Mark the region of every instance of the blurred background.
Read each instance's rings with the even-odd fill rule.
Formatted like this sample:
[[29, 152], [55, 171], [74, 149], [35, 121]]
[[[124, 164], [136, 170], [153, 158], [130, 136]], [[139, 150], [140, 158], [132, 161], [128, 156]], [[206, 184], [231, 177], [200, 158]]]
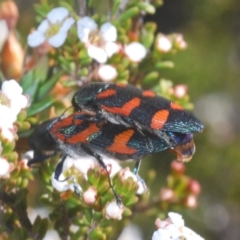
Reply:
[[[186, 224], [206, 239], [231, 240], [239, 239], [240, 233], [240, 144], [239, 134], [240, 130], [240, 80], [240, 7], [239, 0], [165, 0], [163, 5], [154, 16], [147, 16], [145, 20], [158, 22], [158, 31], [165, 33], [179, 32], [183, 34], [188, 46], [187, 50], [179, 53], [172, 58], [176, 67], [172, 70], [166, 70], [162, 72], [162, 78], [172, 80], [174, 84], [188, 84], [191, 99], [195, 106], [195, 114], [205, 125], [204, 133], [195, 135], [197, 151], [191, 162], [186, 165], [187, 175], [199, 181], [202, 187], [198, 208], [191, 210], [185, 210], [179, 209], [179, 213], [183, 214]], [[144, 161], [140, 173], [143, 177], [146, 169], [154, 167], [157, 171], [157, 184], [164, 186], [173, 156], [171, 153], [162, 153]], [[21, 33], [22, 43], [26, 43], [26, 37], [31, 27], [35, 26], [35, 14], [33, 6], [38, 1], [32, 0], [16, 0], [20, 13], [20, 20], [18, 24], [18, 29]], [[140, 227], [145, 239], [150, 239], [154, 230], [154, 219], [148, 219], [149, 225], [146, 224], [146, 218], [139, 217], [135, 221]]]

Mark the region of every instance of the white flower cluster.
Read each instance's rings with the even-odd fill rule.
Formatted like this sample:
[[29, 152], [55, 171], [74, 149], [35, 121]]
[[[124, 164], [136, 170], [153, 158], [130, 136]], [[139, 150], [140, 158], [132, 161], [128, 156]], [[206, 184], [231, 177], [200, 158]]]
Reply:
[[[109, 22], [104, 23], [99, 29], [96, 22], [92, 18], [85, 16], [76, 22], [77, 26], [77, 32], [79, 40], [85, 44], [89, 57], [104, 65], [100, 65], [98, 73], [99, 78], [104, 81], [109, 81], [114, 80], [117, 76], [116, 70], [113, 66], [103, 64], [116, 53], [122, 52], [133, 62], [139, 62], [143, 60], [147, 54], [147, 50], [141, 43], [133, 42], [124, 46], [117, 42], [117, 30], [115, 26]], [[32, 47], [37, 47], [46, 42], [50, 45], [56, 48], [61, 46], [65, 42], [69, 30], [76, 21], [69, 15], [69, 11], [63, 7], [58, 7], [53, 9], [48, 13], [46, 18], [39, 26], [36, 31], [32, 32], [28, 37], [28, 45]]]
[[[73, 191], [76, 187], [80, 188], [78, 189], [81, 193], [83, 191], [81, 186], [76, 186], [75, 182], [74, 182], [73, 178], [66, 179], [64, 173], [71, 168], [73, 168], [83, 174], [87, 180], [87, 173], [89, 169], [97, 167], [99, 165], [93, 157], [89, 156], [85, 156], [84, 158], [74, 159], [70, 157], [67, 157], [64, 163], [63, 167], [63, 171], [60, 176], [59, 181], [54, 178], [54, 173], [52, 174], [51, 181], [53, 186], [57, 191], [62, 192], [69, 190], [69, 189]], [[122, 169], [121, 167], [115, 159], [108, 158], [107, 156], [102, 156], [103, 160], [106, 165], [111, 178], [119, 173], [120, 177], [124, 180], [131, 178], [138, 184], [137, 194], [142, 194], [146, 190], [141, 180], [136, 175], [131, 172], [129, 168]], [[122, 218], [122, 214], [124, 210], [124, 206], [119, 207], [115, 201], [111, 201], [113, 202], [108, 203], [106, 207], [106, 218], [116, 219], [119, 220]], [[97, 199], [97, 189], [94, 187], [90, 187], [82, 193], [83, 198], [84, 202], [90, 205], [94, 203]]]
[[183, 35], [178, 33], [179, 34], [164, 35], [166, 34], [159, 33], [156, 38], [156, 48], [157, 48], [159, 52], [164, 53], [168, 53], [172, 51], [173, 47], [178, 48], [176, 49], [182, 50], [186, 48], [187, 46], [187, 44], [184, 40]]
[[[14, 123], [17, 119], [17, 116], [21, 110], [22, 109], [26, 107], [27, 105], [28, 100], [26, 96], [22, 95], [22, 89], [19, 85], [15, 80], [10, 80], [8, 81], [4, 81], [0, 92], [0, 134], [2, 138], [11, 141], [14, 139], [14, 133], [16, 130], [14, 127]], [[0, 178], [8, 178], [9, 174], [12, 169], [12, 165], [4, 158], [0, 157]], [[0, 145], [0, 155], [2, 151], [2, 148]]]
[[166, 220], [162, 221], [159, 219], [156, 220], [155, 224], [158, 229], [159, 230], [155, 231], [152, 237], [152, 240], [200, 240], [204, 240], [203, 238], [190, 229], [184, 226], [184, 220], [183, 220], [181, 215], [173, 212], [168, 213], [168, 217]]
[[22, 109], [27, 107], [28, 100], [26, 96], [22, 95], [23, 90], [22, 89], [20, 85], [14, 80], [9, 80], [3, 82], [0, 94], [0, 128], [2, 137], [10, 141], [12, 141], [14, 136], [14, 128], [13, 123], [17, 120], [17, 116], [21, 110]]

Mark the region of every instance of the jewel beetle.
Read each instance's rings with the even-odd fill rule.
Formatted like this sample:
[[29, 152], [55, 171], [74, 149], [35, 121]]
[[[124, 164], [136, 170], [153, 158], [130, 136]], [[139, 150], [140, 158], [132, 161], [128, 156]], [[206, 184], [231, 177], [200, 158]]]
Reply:
[[172, 132], [185, 134], [188, 133], [201, 132], [204, 127], [200, 121], [189, 112], [179, 105], [155, 94], [154, 92], [147, 90], [142, 90], [131, 85], [118, 83], [93, 83], [84, 87], [75, 93], [72, 100], [72, 104], [76, 112], [77, 111], [82, 110], [90, 112], [95, 112], [110, 122], [138, 128], [139, 131], [145, 130], [155, 134], [167, 141], [168, 139], [166, 132]]
[[[165, 150], [166, 149], [170, 149], [177, 153], [178, 160], [184, 161], [190, 159], [194, 153], [195, 147], [193, 140], [193, 135], [189, 133], [185, 134], [169, 132], [166, 133], [168, 137], [172, 141], [167, 141], [153, 134], [146, 132], [141, 132], [137, 129], [133, 127], [127, 127], [122, 125], [104, 121], [87, 113], [77, 112], [73, 114], [61, 119], [53, 124], [50, 129], [50, 133], [57, 143], [58, 147], [67, 155], [76, 158], [82, 157], [87, 154], [95, 158], [98, 162], [107, 172], [107, 168], [102, 158], [102, 155], [106, 155], [121, 160], [134, 159], [136, 162], [133, 172], [144, 182], [138, 175], [138, 172], [142, 158], [147, 155]], [[116, 193], [111, 183], [111, 180], [108, 173], [109, 182], [110, 186], [119, 205], [121, 204], [121, 200]]]
[[[56, 167], [54, 177], [58, 180], [60, 175], [62, 172], [63, 164], [67, 156], [75, 158], [83, 157], [87, 154], [95, 158], [102, 167], [107, 171], [107, 168], [102, 158], [103, 155], [108, 155], [116, 158], [120, 160], [133, 159], [137, 160], [134, 169], [134, 173], [138, 175], [139, 166], [142, 158], [149, 154], [162, 151], [169, 148], [176, 152], [179, 160], [185, 160], [191, 158], [195, 150], [195, 147], [192, 134], [186, 134], [167, 132], [167, 135], [171, 141], [167, 141], [155, 135], [148, 132], [140, 132], [135, 128], [104, 121], [96, 116], [84, 112], [76, 112], [69, 116], [63, 116], [45, 122], [39, 125], [30, 136], [30, 146], [34, 151], [34, 158], [29, 161], [29, 165], [43, 161], [54, 154], [61, 152], [63, 155], [62, 159]], [[109, 182], [118, 204], [121, 204], [121, 200], [117, 195], [111, 183], [110, 178], [108, 174]], [[174, 142], [174, 144], [169, 144], [170, 142]]]

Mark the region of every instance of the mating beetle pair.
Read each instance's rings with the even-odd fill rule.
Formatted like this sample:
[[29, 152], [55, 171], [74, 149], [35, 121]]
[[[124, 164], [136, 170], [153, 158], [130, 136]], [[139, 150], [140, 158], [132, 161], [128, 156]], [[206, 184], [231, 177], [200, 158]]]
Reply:
[[[62, 171], [62, 166], [66, 156], [77, 157], [88, 154], [96, 158], [100, 165], [106, 169], [105, 165], [100, 154], [112, 156], [120, 160], [133, 159], [137, 160], [133, 173], [138, 174], [141, 159], [148, 154], [159, 152], [166, 149], [170, 149], [176, 152], [178, 160], [185, 161], [190, 160], [196, 149], [193, 140], [193, 133], [202, 131], [203, 126], [193, 115], [186, 111], [180, 106], [164, 98], [157, 96], [152, 91], [143, 91], [131, 85], [95, 83], [87, 86], [78, 91], [74, 96], [72, 100], [72, 104], [75, 110], [73, 114], [67, 117], [63, 116], [46, 122], [37, 127], [30, 137], [30, 146], [35, 151], [34, 158], [28, 162], [30, 164], [42, 161], [49, 156], [59, 151], [63, 152], [64, 156], [56, 168], [55, 177], [57, 180]], [[120, 205], [120, 200], [112, 188], [117, 201]], [[48, 155], [44, 156], [43, 152], [48, 151]], [[109, 179], [111, 188], [112, 187], [110, 179]]]

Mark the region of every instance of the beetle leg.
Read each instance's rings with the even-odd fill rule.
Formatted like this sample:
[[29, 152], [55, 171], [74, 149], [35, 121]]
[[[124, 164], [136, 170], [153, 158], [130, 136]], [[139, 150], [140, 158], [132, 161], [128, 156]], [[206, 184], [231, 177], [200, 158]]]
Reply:
[[81, 145], [81, 146], [84, 151], [91, 156], [95, 158], [101, 167], [106, 171], [108, 179], [109, 184], [112, 191], [114, 195], [116, 202], [119, 207], [122, 205], [122, 202], [120, 198], [117, 194], [112, 184], [112, 182], [110, 176], [108, 172], [107, 167], [103, 160], [102, 161], [102, 157], [98, 154], [94, 152], [90, 149], [84, 144]]
[[[47, 155], [42, 154], [38, 155], [39, 154], [34, 154], [34, 157], [31, 159], [29, 159], [27, 164], [29, 167], [33, 164], [38, 163], [40, 163], [57, 154], [55, 153], [53, 153], [48, 155], [46, 154]], [[36, 155], [38, 156], [35, 156]]]
[[133, 173], [135, 174], [137, 178], [142, 184], [145, 191], [148, 191], [148, 189], [145, 182], [143, 178], [140, 178], [142, 177], [138, 174], [140, 167], [142, 159], [138, 159], [137, 161], [136, 159], [136, 163], [133, 169]]
[[62, 182], [60, 181], [65, 181], [69, 178], [63, 180], [59, 180], [59, 178], [63, 170], [63, 166], [65, 159], [66, 161], [67, 155], [64, 155], [61, 160], [57, 165], [55, 169], [54, 176], [54, 177], [56, 180]]
[[[67, 157], [67, 155], [64, 155], [61, 160], [57, 165], [55, 169], [54, 176], [54, 177], [57, 181], [62, 182], [66, 181], [71, 178], [71, 177], [71, 176], [66, 178], [63, 180], [59, 180], [59, 178], [63, 170], [63, 165]], [[81, 192], [79, 184], [76, 183], [75, 177], [72, 177], [74, 179], [72, 179], [73, 183], [74, 191], [76, 195], [80, 196], [80, 192]]]

